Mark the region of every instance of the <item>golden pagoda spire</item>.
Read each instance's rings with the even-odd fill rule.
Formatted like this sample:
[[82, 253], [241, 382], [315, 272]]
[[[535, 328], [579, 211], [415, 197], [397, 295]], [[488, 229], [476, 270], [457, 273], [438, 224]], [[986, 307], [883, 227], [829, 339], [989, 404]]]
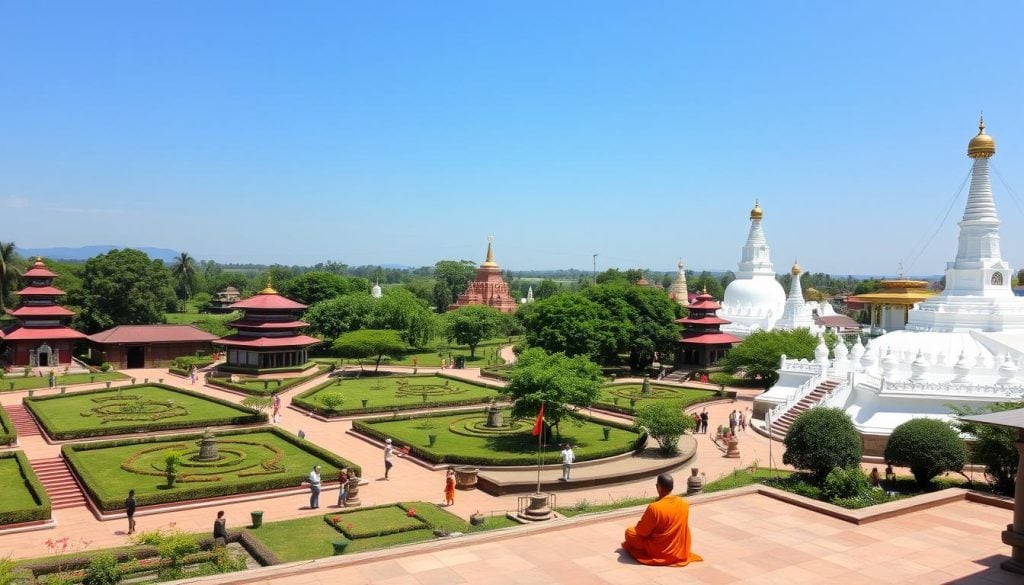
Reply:
[[996, 148], [995, 142], [993, 138], [985, 133], [985, 125], [983, 115], [981, 115], [979, 121], [979, 133], [969, 142], [968, 151], [969, 158], [990, 158], [995, 154]]
[[751, 209], [749, 219], [753, 220], [757, 219], [758, 220], [762, 219], [763, 215], [763, 211], [759, 204], [759, 200], [755, 198], [755, 206]]
[[802, 270], [796, 259], [795, 259], [791, 269], [791, 274], [795, 276], [801, 274]]
[[272, 286], [272, 275], [268, 274], [266, 283], [266, 287], [257, 294], [264, 295], [268, 295], [279, 294]]
[[496, 267], [497, 265], [494, 260], [492, 246], [492, 244], [494, 237], [493, 235], [488, 235], [488, 244], [485, 262], [481, 266]]

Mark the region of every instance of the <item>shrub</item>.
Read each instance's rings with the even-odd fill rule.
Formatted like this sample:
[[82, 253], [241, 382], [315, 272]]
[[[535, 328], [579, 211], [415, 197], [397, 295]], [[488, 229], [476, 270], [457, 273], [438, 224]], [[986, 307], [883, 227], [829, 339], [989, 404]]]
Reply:
[[659, 443], [662, 453], [667, 456], [675, 454], [678, 450], [678, 440], [681, 435], [694, 427], [693, 417], [684, 415], [679, 405], [669, 401], [655, 401], [638, 408], [634, 422], [638, 429], [646, 429], [649, 435]]
[[[969, 434], [975, 437], [975, 441], [969, 445], [970, 462], [984, 464], [989, 481], [995, 490], [1004, 495], [1013, 496], [1015, 490], [1016, 478], [1019, 462], [1019, 454], [1015, 444], [1018, 437], [1018, 430], [1011, 428], [978, 424], [961, 420], [956, 426], [960, 432]], [[953, 406], [952, 410], [960, 416], [991, 412], [996, 412], [1021, 408], [1022, 402], [1006, 402], [990, 405], [982, 411]]]
[[841, 499], [858, 497], [871, 489], [867, 475], [858, 466], [844, 468], [836, 468], [827, 475], [821, 487], [822, 496], [830, 502]]
[[120, 583], [122, 579], [122, 574], [118, 563], [115, 557], [109, 553], [102, 553], [93, 557], [89, 563], [82, 581], [82, 585], [116, 585]]
[[833, 469], [858, 466], [862, 453], [861, 440], [849, 417], [842, 410], [835, 408], [812, 408], [799, 415], [792, 424], [784, 440], [786, 449], [782, 462], [810, 473], [813, 480], [819, 483], [823, 481]]
[[888, 464], [909, 467], [921, 489], [926, 489], [935, 476], [946, 471], [959, 471], [963, 468], [966, 458], [966, 449], [957, 432], [947, 423], [939, 420], [919, 418], [905, 422], [894, 429], [885, 448], [884, 457]]
[[101, 372], [107, 372], [111, 370], [112, 369], [112, 365], [108, 362], [103, 362], [100, 366], [99, 368]]
[[340, 410], [345, 403], [344, 396], [339, 392], [325, 392], [320, 395], [320, 401], [328, 410], [332, 412]]

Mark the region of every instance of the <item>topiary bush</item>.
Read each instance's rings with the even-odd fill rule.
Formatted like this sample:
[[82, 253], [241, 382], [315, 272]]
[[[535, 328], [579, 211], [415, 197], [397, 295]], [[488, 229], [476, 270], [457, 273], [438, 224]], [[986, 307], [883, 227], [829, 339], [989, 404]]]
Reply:
[[956, 431], [947, 423], [940, 420], [919, 418], [908, 421], [895, 428], [890, 436], [884, 452], [884, 457], [887, 463], [910, 468], [919, 486], [926, 490], [934, 477], [946, 471], [960, 471], [966, 462], [966, 447]]
[[852, 467], [859, 464], [862, 453], [861, 439], [848, 415], [838, 408], [812, 408], [799, 415], [792, 424], [784, 440], [786, 451], [783, 457], [783, 462], [809, 473], [814, 481], [821, 484], [833, 469]]
[[841, 499], [858, 497], [867, 492], [871, 487], [867, 476], [858, 465], [853, 467], [833, 469], [826, 477], [821, 487], [822, 496], [830, 502]]
[[678, 440], [687, 430], [692, 430], [695, 425], [693, 418], [683, 413], [679, 405], [671, 401], [654, 401], [638, 408], [635, 417], [636, 432], [641, 433], [645, 430], [658, 442], [663, 455], [670, 456], [678, 453]]

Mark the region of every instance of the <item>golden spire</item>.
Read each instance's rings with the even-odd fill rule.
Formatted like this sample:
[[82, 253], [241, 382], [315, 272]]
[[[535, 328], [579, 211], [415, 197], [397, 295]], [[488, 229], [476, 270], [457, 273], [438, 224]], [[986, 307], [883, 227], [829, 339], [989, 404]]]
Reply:
[[749, 218], [752, 220], [758, 220], [762, 219], [763, 215], [763, 211], [759, 205], [759, 201], [755, 198], [755, 206], [751, 209]]
[[264, 295], [268, 295], [279, 294], [272, 286], [272, 275], [268, 274], [266, 285], [266, 287], [257, 294]]
[[971, 158], [990, 158], [995, 154], [996, 148], [995, 142], [993, 138], [985, 133], [985, 125], [983, 115], [979, 119], [979, 131], [977, 135], [970, 140], [968, 148], [968, 156]]
[[791, 274], [794, 276], [800, 275], [802, 271], [802, 270], [797, 260], [794, 260], [794, 263], [791, 269]]
[[491, 267], [496, 267], [497, 265], [494, 260], [492, 246], [493, 239], [493, 235], [488, 235], [488, 245], [487, 250], [486, 259], [482, 266]]

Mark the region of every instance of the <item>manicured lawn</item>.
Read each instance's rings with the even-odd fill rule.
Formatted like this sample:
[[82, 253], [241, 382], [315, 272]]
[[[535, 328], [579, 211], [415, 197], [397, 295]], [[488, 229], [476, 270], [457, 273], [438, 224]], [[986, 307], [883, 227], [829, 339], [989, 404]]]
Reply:
[[51, 517], [50, 503], [24, 452], [20, 451], [7, 451], [0, 454], [0, 495], [0, 525], [15, 524], [43, 520]]
[[[466, 463], [485, 465], [531, 465], [537, 462], [537, 437], [532, 435], [533, 419], [512, 422], [513, 427], [499, 433], [485, 427], [486, 416], [482, 410], [475, 412], [445, 413], [430, 416], [396, 417], [354, 421], [354, 429], [379, 438], [391, 438], [399, 445], [408, 446], [413, 453], [433, 462]], [[609, 440], [604, 440], [602, 427], [612, 423], [588, 421], [578, 425], [571, 421], [563, 421], [561, 425], [561, 441], [572, 443], [577, 461], [601, 458], [632, 451], [640, 435], [625, 428], [611, 428]], [[559, 449], [551, 443], [544, 454], [544, 463], [556, 463], [559, 459]], [[430, 446], [430, 433], [437, 436], [435, 446]], [[510, 413], [504, 410], [503, 417], [508, 422]]]
[[[413, 366], [415, 361], [417, 366], [428, 367], [440, 367], [442, 359], [448, 359], [450, 353], [452, 357], [463, 355], [466, 359], [466, 367], [485, 367], [489, 365], [499, 365], [505, 363], [496, 354], [499, 348], [509, 343], [509, 337], [500, 337], [482, 341], [477, 347], [474, 357], [470, 357], [469, 346], [449, 345], [442, 340], [437, 340], [428, 348], [412, 348], [403, 356], [399, 358], [385, 358], [380, 365], [390, 365]], [[366, 366], [375, 365], [375, 359], [364, 360], [345, 360], [344, 364], [351, 365], [362, 363]], [[341, 360], [319, 358], [314, 361], [326, 363], [341, 363]], [[518, 342], [522, 337], [512, 337], [513, 343]]]
[[[479, 385], [432, 375], [418, 376], [370, 376], [359, 378], [335, 378], [297, 396], [292, 403], [322, 414], [345, 414], [355, 412], [379, 412], [394, 409], [411, 409], [435, 406], [447, 406], [488, 402], [499, 394], [499, 390]], [[345, 400], [340, 409], [330, 412], [323, 401], [323, 397], [332, 394], [340, 394]]]
[[142, 385], [112, 389], [24, 399], [24, 403], [33, 413], [50, 436], [59, 439], [98, 436], [143, 430], [187, 428], [258, 422], [260, 418], [256, 412], [227, 402], [204, 397], [200, 394], [181, 391], [168, 386]]
[[632, 413], [637, 408], [657, 400], [664, 400], [673, 402], [684, 408], [696, 403], [714, 399], [717, 394], [713, 391], [678, 387], [651, 383], [649, 395], [641, 394], [642, 384], [637, 383], [605, 385], [602, 389], [596, 405], [607, 407], [616, 410]]
[[765, 480], [773, 478], [787, 478], [792, 475], [792, 471], [782, 470], [773, 470], [757, 467], [753, 473], [748, 469], [740, 469], [728, 474], [724, 474], [718, 478], [713, 478], [704, 486], [704, 492], [709, 493], [737, 488], [756, 483], [761, 483]]
[[189, 312], [187, 313], [165, 313], [164, 318], [166, 324], [189, 324], [209, 333], [220, 336], [227, 336], [233, 329], [227, 326], [226, 323], [236, 320], [241, 316], [241, 312], [236, 312], [225, 314], [204, 314], [196, 312]]
[[[121, 509], [128, 489], [135, 489], [140, 505], [187, 500], [204, 497], [299, 486], [314, 465], [320, 464], [325, 482], [335, 478], [340, 467], [357, 467], [350, 462], [276, 428], [218, 433], [216, 437], [220, 459], [213, 462], [197, 461], [201, 433], [167, 438], [125, 439], [106, 442], [65, 445], [62, 451], [95, 499], [99, 500], [103, 509]], [[168, 489], [165, 477], [165, 458], [172, 453], [180, 454], [182, 459], [175, 486]]]
[[249, 394], [261, 396], [268, 396], [296, 385], [301, 384], [322, 374], [328, 370], [329, 364], [318, 363], [314, 368], [306, 369], [292, 377], [261, 380], [241, 377], [238, 382], [231, 382], [229, 378], [215, 377], [208, 380], [209, 384], [235, 390]]
[[[410, 502], [369, 509], [353, 509], [340, 514], [336, 513], [328, 514], [327, 518], [339, 517], [338, 527], [346, 531], [357, 531], [360, 535], [353, 539], [345, 551], [349, 554], [425, 541], [433, 539], [432, 528], [443, 528], [451, 532], [476, 532], [508, 527], [518, 524], [503, 517], [490, 518], [481, 526], [472, 526], [464, 520], [430, 503], [422, 502]], [[302, 561], [331, 556], [333, 552], [332, 542], [347, 538], [340, 531], [327, 523], [322, 515], [300, 519], [267, 523], [251, 532], [278, 556], [284, 562]], [[412, 526], [411, 530], [378, 536], [372, 534]], [[406, 512], [410, 509], [414, 510], [417, 518], [409, 518]], [[356, 527], [367, 527], [365, 531]], [[354, 528], [348, 529], [349, 523]]]
[[32, 493], [26, 488], [24, 479], [21, 474], [21, 468], [17, 459], [13, 457], [0, 459], [0, 492], [3, 496], [0, 500], [0, 513], [29, 508], [39, 505]]
[[[13, 391], [43, 388], [47, 388], [49, 383], [48, 376], [33, 376], [25, 377], [18, 373], [10, 373], [0, 380], [0, 391]], [[116, 372], [73, 374], [57, 377], [56, 387], [68, 386], [98, 382], [125, 380], [129, 376]]]

